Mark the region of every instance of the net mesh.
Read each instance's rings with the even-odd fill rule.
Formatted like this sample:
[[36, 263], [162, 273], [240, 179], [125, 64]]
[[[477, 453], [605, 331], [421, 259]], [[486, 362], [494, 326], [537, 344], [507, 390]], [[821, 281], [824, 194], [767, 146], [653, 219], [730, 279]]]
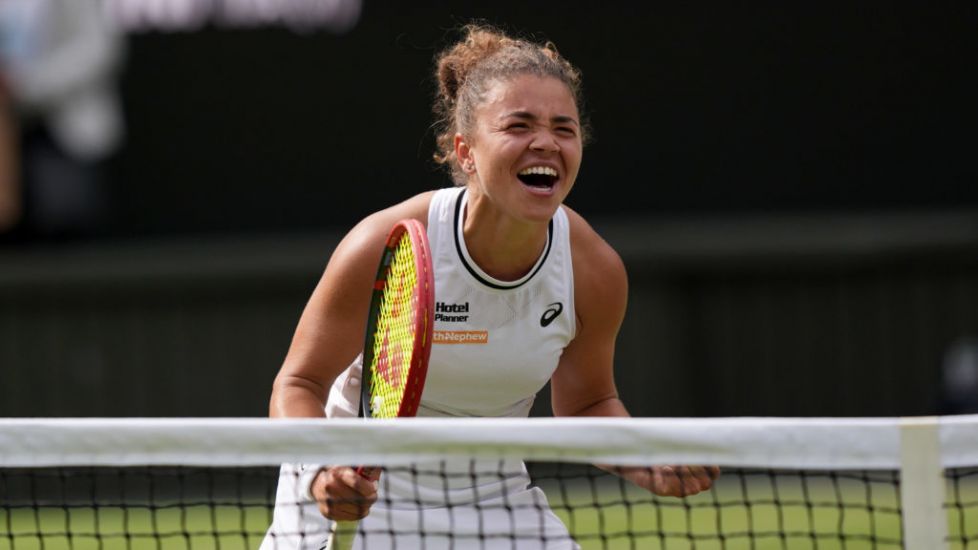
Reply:
[[161, 467], [103, 467], [16, 469], [0, 470], [0, 533], [0, 549], [108, 548], [258, 548], [269, 523], [277, 475], [277, 468], [189, 468]]
[[[783, 457], [750, 467], [758, 448], [744, 448], [742, 459], [736, 459], [736, 439], [721, 444], [727, 450], [689, 451], [689, 437], [678, 443], [672, 435], [654, 435], [665, 452], [646, 451], [650, 459], [727, 457], [722, 476], [710, 491], [683, 498], [657, 496], [587, 462], [608, 463], [608, 441], [576, 442], [578, 449], [542, 442], [529, 447], [521, 437], [502, 438], [483, 424], [461, 421], [429, 424], [437, 429], [467, 433], [479, 428], [491, 433], [492, 443], [459, 436], [455, 446], [436, 436], [427, 442], [411, 429], [390, 446], [429, 448], [422, 452], [384, 453], [381, 446], [364, 443], [336, 458], [356, 456], [375, 464], [383, 453], [390, 457], [379, 480], [381, 497], [358, 527], [358, 548], [487, 548], [814, 549], [914, 549], [904, 531], [913, 512], [901, 498], [908, 473], [899, 455], [883, 461], [894, 449], [887, 442], [892, 426], [878, 426], [881, 435], [869, 445], [883, 448], [878, 456], [868, 456], [854, 442], [850, 458], [805, 457], [804, 448], [826, 432], [797, 426], [794, 441], [803, 448], [793, 453], [787, 445], [771, 443], [760, 450], [766, 454], [782, 449]], [[198, 439], [204, 433], [231, 442], [226, 429], [207, 424], [178, 441], [145, 427], [145, 440], [156, 440], [157, 463], [148, 464], [146, 445], [124, 430], [102, 443], [117, 446], [116, 454], [93, 454], [94, 441], [74, 456], [61, 450], [55, 462], [46, 454], [0, 446], [0, 549], [98, 548], [221, 549], [322, 548], [330, 526], [303, 491], [299, 463], [260, 464], [276, 458], [309, 458], [304, 449], [399, 432], [397, 421], [349, 424], [330, 420], [337, 428], [317, 423], [288, 424], [260, 421], [235, 436], [255, 439], [252, 446], [239, 443], [224, 456], [213, 452], [214, 442]], [[951, 451], [942, 454], [948, 465], [934, 478], [945, 493], [939, 507], [946, 529], [935, 548], [978, 549], [978, 467], [957, 464], [974, 458]], [[511, 430], [527, 429], [535, 438], [535, 419], [505, 424]], [[611, 431], [623, 436], [636, 431], [635, 422], [625, 421]], [[289, 441], [299, 452], [268, 450]], [[34, 449], [54, 443], [42, 433]], [[0, 423], [0, 443], [11, 443], [4, 426]], [[629, 450], [618, 449], [624, 462], [634, 462]], [[563, 438], [564, 426], [543, 425]], [[176, 454], [184, 454], [186, 465], [173, 465]], [[311, 438], [297, 435], [310, 430], [318, 432]], [[238, 454], [237, 465], [226, 456]]]

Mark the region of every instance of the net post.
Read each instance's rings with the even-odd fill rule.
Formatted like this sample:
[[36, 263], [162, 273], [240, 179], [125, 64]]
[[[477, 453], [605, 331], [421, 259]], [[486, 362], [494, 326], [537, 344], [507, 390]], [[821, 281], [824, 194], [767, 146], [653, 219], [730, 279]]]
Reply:
[[906, 417], [900, 419], [901, 483], [901, 499], [904, 548], [949, 549], [947, 518], [944, 510], [945, 496], [945, 479], [943, 473], [939, 436], [939, 417]]

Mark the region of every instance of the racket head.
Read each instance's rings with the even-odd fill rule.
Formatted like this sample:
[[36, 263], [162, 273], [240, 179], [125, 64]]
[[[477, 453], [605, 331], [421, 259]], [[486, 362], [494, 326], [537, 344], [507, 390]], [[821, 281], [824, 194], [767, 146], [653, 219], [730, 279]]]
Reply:
[[363, 354], [362, 410], [365, 417], [388, 418], [414, 416], [419, 406], [430, 355], [434, 318], [434, 281], [431, 257], [425, 227], [418, 220], [408, 219], [397, 222], [389, 234], [374, 283]]

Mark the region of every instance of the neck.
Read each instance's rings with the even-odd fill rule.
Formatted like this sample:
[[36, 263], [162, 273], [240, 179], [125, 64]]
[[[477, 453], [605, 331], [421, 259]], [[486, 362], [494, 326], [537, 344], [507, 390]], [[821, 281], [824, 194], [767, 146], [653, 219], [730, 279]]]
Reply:
[[516, 280], [530, 272], [545, 248], [548, 236], [548, 223], [529, 223], [512, 218], [492, 207], [489, 201], [486, 197], [470, 192], [468, 198], [463, 220], [463, 232], [466, 248], [473, 261], [487, 274], [502, 281]]

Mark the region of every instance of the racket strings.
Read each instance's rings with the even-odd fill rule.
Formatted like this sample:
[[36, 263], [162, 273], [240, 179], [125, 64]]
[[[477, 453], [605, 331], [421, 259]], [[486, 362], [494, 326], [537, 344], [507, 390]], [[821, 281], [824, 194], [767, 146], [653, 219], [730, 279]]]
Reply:
[[373, 343], [373, 358], [371, 364], [370, 403], [371, 415], [376, 418], [393, 418], [397, 416], [403, 399], [413, 352], [415, 333], [415, 317], [417, 309], [417, 276], [415, 258], [410, 237], [405, 233], [394, 250], [384, 288], [379, 310], [379, 317]]

